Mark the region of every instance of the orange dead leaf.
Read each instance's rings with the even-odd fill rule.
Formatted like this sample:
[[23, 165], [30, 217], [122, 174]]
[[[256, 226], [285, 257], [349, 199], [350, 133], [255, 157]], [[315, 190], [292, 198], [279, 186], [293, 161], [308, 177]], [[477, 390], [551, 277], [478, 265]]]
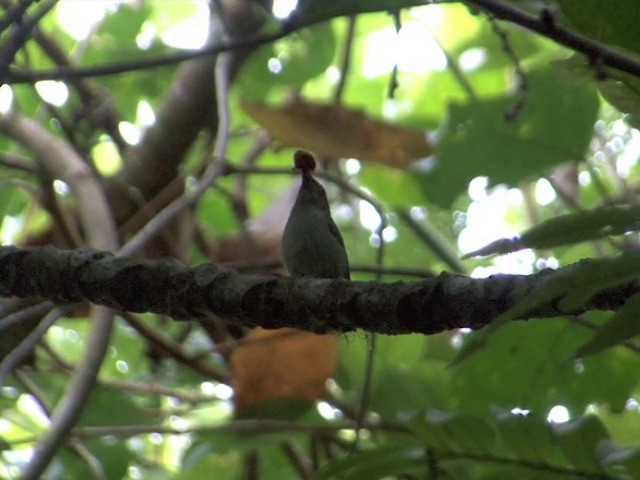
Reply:
[[274, 400], [289, 399], [314, 401], [325, 394], [325, 382], [334, 374], [337, 357], [337, 338], [331, 335], [320, 335], [288, 328], [275, 330], [256, 328], [245, 338], [245, 342], [234, 351], [231, 358], [233, 373], [234, 402], [237, 411]]
[[253, 119], [267, 130], [278, 141], [284, 146], [301, 147], [329, 157], [346, 158], [353, 157], [402, 169], [406, 168], [413, 161], [433, 154], [433, 146], [428, 142], [425, 130], [397, 125], [371, 118], [360, 111], [350, 110], [338, 105], [316, 104], [307, 102], [297, 97], [293, 97], [283, 106], [275, 107], [247, 99], [242, 99], [242, 107]]

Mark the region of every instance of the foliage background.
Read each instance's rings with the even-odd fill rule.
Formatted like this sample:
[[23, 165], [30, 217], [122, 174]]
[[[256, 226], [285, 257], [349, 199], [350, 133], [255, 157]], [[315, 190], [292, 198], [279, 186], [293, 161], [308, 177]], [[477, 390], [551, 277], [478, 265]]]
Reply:
[[[214, 74], [215, 56], [163, 67], [62, 82], [22, 82], [17, 74], [60, 65], [100, 65], [175, 54], [169, 33], [182, 24], [189, 31], [202, 24], [211, 41], [219, 41], [223, 25], [241, 25], [236, 35], [275, 31], [279, 21], [256, 2], [223, 2], [224, 19], [202, 1], [140, 1], [112, 4], [84, 39], [71, 36], [68, 18], [82, 2], [69, 0], [54, 7], [15, 56], [13, 76], [0, 90], [3, 115], [9, 120], [12, 111], [35, 120], [45, 132], [63, 139], [101, 176], [123, 241], [129, 238], [157, 212], [196, 181], [220, 149], [220, 101], [229, 105], [228, 170], [203, 196], [149, 241], [142, 254], [152, 258], [171, 256], [190, 263], [226, 263], [256, 273], [278, 271], [278, 241], [296, 188], [288, 174], [293, 147], [308, 147], [320, 155], [326, 168], [371, 196], [385, 211], [383, 264], [373, 268], [380, 243], [380, 221], [369, 203], [332, 184], [327, 188], [348, 248], [355, 279], [410, 280], [447, 269], [482, 277], [495, 273], [529, 273], [586, 259], [637, 250], [637, 213], [624, 218], [611, 238], [591, 225], [608, 224], [612, 207], [637, 204], [640, 89], [638, 77], [585, 62], [584, 57], [519, 27], [492, 19], [473, 4], [448, 2], [398, 10], [394, 1], [356, 2], [299, 1], [295, 20], [312, 24], [277, 41], [229, 56], [233, 80], [227, 92]], [[638, 375], [640, 364], [633, 326], [609, 340], [620, 345], [597, 352], [583, 346], [613, 314], [589, 313], [582, 316], [509, 323], [493, 333], [486, 347], [454, 367], [450, 363], [477, 333], [457, 330], [432, 336], [378, 337], [368, 400], [367, 428], [351, 455], [352, 423], [360, 405], [369, 340], [361, 333], [321, 344], [303, 335], [286, 344], [244, 333], [190, 324], [148, 314], [118, 316], [97, 383], [68, 444], [59, 449], [44, 478], [339, 478], [448, 478], [465, 479], [640, 478]], [[49, 417], [84, 352], [91, 322], [87, 309], [60, 318], [0, 390], [0, 476], [17, 479], [49, 423]], [[83, 242], [75, 197], [61, 179], [42, 173], [42, 166], [26, 145], [7, 134], [0, 137], [2, 243], [79, 247]], [[547, 2], [556, 22], [638, 60], [637, 3], [633, 0], [576, 2], [560, 0]], [[546, 246], [495, 257], [458, 260], [459, 256], [563, 214], [590, 210], [594, 216], [576, 224], [587, 232], [574, 244], [560, 226], [542, 235]], [[290, 374], [302, 383], [286, 400], [278, 389], [250, 387], [248, 400], [237, 409], [241, 364], [273, 386]], [[38, 319], [5, 329], [0, 342], [3, 364]], [[537, 14], [543, 2], [516, 0], [507, 3]], [[29, 306], [7, 298], [2, 307], [6, 315]], [[239, 356], [240, 348], [261, 340], [264, 350]], [[623, 321], [637, 323], [637, 307], [631, 306]], [[303, 389], [332, 376], [327, 389]], [[186, 90], [193, 103], [179, 103]], [[265, 139], [265, 127], [277, 140]], [[134, 196], [123, 185], [134, 185]]]

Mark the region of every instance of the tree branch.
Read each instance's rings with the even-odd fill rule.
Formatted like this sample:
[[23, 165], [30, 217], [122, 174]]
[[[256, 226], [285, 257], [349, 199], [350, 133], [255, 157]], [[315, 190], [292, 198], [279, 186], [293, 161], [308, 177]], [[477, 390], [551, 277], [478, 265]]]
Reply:
[[[292, 328], [320, 333], [353, 331], [357, 329], [393, 335], [414, 333], [431, 334], [462, 327], [476, 329], [487, 325], [495, 318], [523, 300], [539, 285], [561, 278], [584, 266], [582, 262], [557, 270], [546, 270], [534, 275], [497, 275], [480, 279], [444, 272], [436, 277], [417, 282], [382, 283], [306, 278], [246, 276], [225, 268], [207, 264], [192, 268], [172, 259], [157, 261], [118, 257], [108, 252], [86, 249], [64, 251], [49, 247], [38, 249], [21, 249], [14, 247], [0, 247], [0, 295], [25, 297], [38, 296], [65, 303], [85, 300], [123, 310], [166, 314], [177, 320], [210, 320], [215, 315], [243, 327]], [[581, 305], [568, 311], [562, 308], [561, 298], [556, 298], [525, 313], [519, 318], [531, 318], [583, 313], [588, 310], [616, 310], [631, 296], [640, 291], [640, 285], [633, 282], [600, 292]]]
[[610, 67], [640, 77], [640, 61], [617, 52], [585, 36], [579, 34], [562, 25], [557, 23], [552, 13], [547, 10], [542, 10], [539, 16], [532, 15], [520, 9], [500, 0], [464, 0], [469, 4], [474, 5], [498, 18], [517, 24], [527, 29], [538, 33], [560, 44], [578, 52], [585, 54], [593, 65]]

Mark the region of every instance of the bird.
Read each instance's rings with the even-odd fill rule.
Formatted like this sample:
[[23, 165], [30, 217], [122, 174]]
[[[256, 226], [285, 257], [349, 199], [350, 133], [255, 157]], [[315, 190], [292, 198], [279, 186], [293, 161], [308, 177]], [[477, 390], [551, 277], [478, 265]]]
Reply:
[[303, 150], [297, 150], [294, 154], [294, 171], [301, 172], [302, 180], [296, 199], [289, 216], [283, 233], [281, 245], [284, 263], [289, 275], [293, 277], [308, 277], [333, 279], [337, 278], [350, 279], [350, 272], [348, 256], [342, 236], [331, 215], [328, 199], [324, 188], [313, 176], [316, 164], [313, 154]]

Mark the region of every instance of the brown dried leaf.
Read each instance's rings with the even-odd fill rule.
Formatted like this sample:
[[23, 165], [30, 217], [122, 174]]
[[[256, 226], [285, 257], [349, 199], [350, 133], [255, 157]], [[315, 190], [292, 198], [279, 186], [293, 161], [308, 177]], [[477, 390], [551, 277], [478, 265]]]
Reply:
[[256, 328], [245, 338], [245, 342], [234, 351], [231, 358], [233, 374], [234, 401], [237, 411], [266, 402], [284, 399], [315, 400], [325, 395], [325, 382], [334, 374], [337, 358], [337, 338], [332, 335], [319, 335], [293, 329], [266, 330], [261, 328]]
[[350, 110], [338, 105], [316, 104], [304, 101], [298, 97], [293, 97], [279, 108], [244, 98], [241, 105], [250, 117], [262, 126], [278, 141], [284, 146], [298, 147], [310, 150], [320, 155], [339, 158], [352, 157], [403, 169], [413, 161], [433, 154], [433, 146], [428, 142], [426, 130], [396, 125], [371, 118], [360, 111]]

